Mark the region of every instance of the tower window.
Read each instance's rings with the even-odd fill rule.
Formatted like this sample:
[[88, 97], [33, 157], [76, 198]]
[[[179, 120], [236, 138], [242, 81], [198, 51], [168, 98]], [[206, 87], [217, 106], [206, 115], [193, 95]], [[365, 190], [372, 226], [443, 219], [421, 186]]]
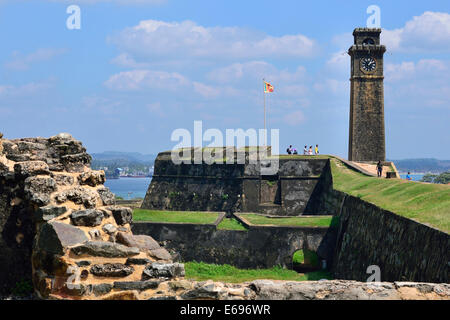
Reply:
[[363, 40], [363, 45], [374, 45], [375, 43], [375, 41], [371, 38], [365, 38], [367, 39]]

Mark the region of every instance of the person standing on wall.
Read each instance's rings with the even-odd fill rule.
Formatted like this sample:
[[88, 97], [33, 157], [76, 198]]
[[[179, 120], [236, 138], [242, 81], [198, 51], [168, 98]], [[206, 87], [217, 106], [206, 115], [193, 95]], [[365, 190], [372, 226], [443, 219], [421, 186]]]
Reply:
[[303, 153], [304, 152], [303, 154], [306, 155], [308, 154], [308, 150], [306, 144], [304, 147]]
[[286, 149], [288, 150], [286, 150], [289, 155], [292, 153], [292, 145], [291, 145]]
[[310, 145], [309, 150], [309, 154], [308, 152], [309, 155], [313, 155], [312, 145], [311, 147]]
[[319, 154], [318, 145], [319, 144], [316, 144], [315, 149], [315, 155], [318, 155]]
[[382, 172], [383, 166], [382, 168], [381, 160], [379, 160], [377, 164], [377, 175], [378, 177], [382, 177]]

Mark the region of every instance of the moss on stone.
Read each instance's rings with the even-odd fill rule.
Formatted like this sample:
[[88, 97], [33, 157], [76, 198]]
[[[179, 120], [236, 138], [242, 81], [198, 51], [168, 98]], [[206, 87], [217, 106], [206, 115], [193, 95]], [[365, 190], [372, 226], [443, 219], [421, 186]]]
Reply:
[[154, 210], [138, 209], [134, 209], [133, 214], [133, 221], [158, 222], [163, 222], [188, 223], [209, 224], [213, 224], [217, 220], [219, 213], [217, 212], [209, 212], [187, 211], [166, 211]]
[[224, 218], [217, 227], [217, 229], [222, 230], [239, 230], [246, 231], [247, 229], [246, 227], [242, 225], [239, 221], [234, 218]]
[[201, 262], [185, 262], [186, 278], [200, 281], [209, 280], [236, 283], [261, 279], [282, 280], [305, 281], [309, 280], [332, 279], [332, 277], [330, 273], [326, 271], [317, 271], [303, 274], [277, 266], [269, 269], [240, 269], [227, 264], [221, 265], [213, 264], [209, 264]]
[[248, 221], [250, 224], [259, 225], [270, 225], [283, 226], [306, 227], [327, 227], [336, 225], [336, 218], [332, 216], [322, 216], [310, 217], [312, 216], [304, 217], [301, 216], [297, 217], [285, 217], [281, 218], [277, 217], [270, 217], [262, 215], [256, 214], [242, 214], [241, 217]]

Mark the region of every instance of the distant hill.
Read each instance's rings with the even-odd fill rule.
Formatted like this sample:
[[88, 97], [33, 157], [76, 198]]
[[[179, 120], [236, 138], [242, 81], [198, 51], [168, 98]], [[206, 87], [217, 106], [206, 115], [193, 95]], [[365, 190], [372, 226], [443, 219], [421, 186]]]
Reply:
[[96, 170], [104, 170], [107, 178], [115, 178], [119, 177], [119, 171], [121, 175], [144, 176], [148, 176], [153, 173], [152, 169], [156, 155], [150, 154], [143, 154], [136, 152], [128, 152], [106, 151], [108, 152], [96, 153], [92, 153], [91, 155], [93, 159], [91, 165], [92, 168]]
[[441, 160], [430, 158], [426, 158], [422, 159], [414, 159], [392, 160], [388, 161], [393, 161], [395, 165], [400, 172], [406, 172], [408, 171], [413, 172], [418, 172], [425, 173], [429, 172], [434, 173], [440, 173], [450, 171], [450, 160]]
[[130, 162], [141, 162], [143, 163], [154, 162], [155, 159], [157, 155], [153, 154], [143, 154], [136, 152], [128, 152], [108, 151], [104, 151], [106, 152], [98, 153], [93, 153], [91, 154], [94, 160], [104, 161], [115, 160], [126, 160]]
[[[108, 151], [100, 153], [92, 153], [93, 161], [92, 165], [94, 169], [101, 167], [108, 167], [112, 170], [119, 167], [130, 167], [134, 169], [131, 171], [146, 171], [148, 167], [153, 165], [157, 155], [155, 154], [144, 154], [137, 152], [129, 152]], [[440, 160], [432, 158], [425, 158], [421, 159], [388, 160], [394, 162], [397, 168], [400, 172], [404, 172], [411, 171], [409, 172], [440, 173], [450, 171], [450, 160]]]

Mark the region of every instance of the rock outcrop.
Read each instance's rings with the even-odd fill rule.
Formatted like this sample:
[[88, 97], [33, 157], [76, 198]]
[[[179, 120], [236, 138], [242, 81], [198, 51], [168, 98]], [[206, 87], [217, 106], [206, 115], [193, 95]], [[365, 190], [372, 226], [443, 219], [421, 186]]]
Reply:
[[[0, 230], [2, 234], [0, 241], [0, 263], [1, 273], [0, 282], [4, 289], [13, 287], [18, 280], [31, 276], [37, 297], [47, 299], [100, 299], [139, 298], [137, 292], [157, 288], [160, 281], [184, 276], [184, 264], [174, 264], [169, 253], [149, 236], [134, 236], [131, 231], [132, 209], [115, 205], [114, 196], [103, 184], [105, 180], [104, 172], [89, 169], [91, 159], [82, 144], [66, 132], [49, 138], [30, 138], [10, 140], [0, 139]], [[15, 267], [21, 270], [20, 275], [11, 281], [6, 280], [15, 272]]]

